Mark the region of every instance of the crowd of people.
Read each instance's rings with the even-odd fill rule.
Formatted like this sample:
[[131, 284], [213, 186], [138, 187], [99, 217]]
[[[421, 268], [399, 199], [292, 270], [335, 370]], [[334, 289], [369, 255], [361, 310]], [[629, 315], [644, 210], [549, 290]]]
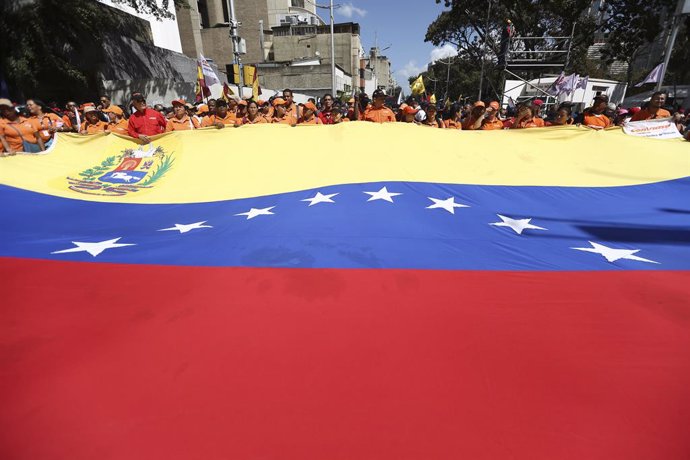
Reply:
[[149, 143], [152, 136], [173, 131], [215, 128], [237, 127], [250, 124], [324, 125], [358, 120], [378, 123], [401, 122], [442, 129], [473, 130], [521, 129], [577, 124], [596, 129], [603, 129], [633, 121], [667, 118], [672, 118], [678, 129], [690, 141], [690, 120], [681, 108], [672, 112], [666, 109], [666, 94], [657, 91], [643, 107], [624, 109], [611, 103], [606, 95], [596, 95], [591, 106], [577, 114], [573, 112], [573, 105], [566, 103], [551, 106], [547, 111], [541, 98], [519, 103], [515, 107], [502, 108], [497, 101], [478, 101], [471, 105], [455, 103], [439, 105], [411, 97], [392, 108], [386, 105], [387, 96], [383, 90], [375, 90], [370, 100], [364, 93], [344, 103], [327, 93], [318, 102], [312, 98], [305, 103], [296, 104], [291, 89], [285, 89], [280, 97], [273, 97], [267, 100], [245, 100], [234, 97], [207, 100], [193, 105], [182, 99], [174, 99], [167, 108], [160, 104], [149, 107], [143, 93], [133, 93], [127, 106], [114, 105], [109, 96], [101, 96], [98, 104], [90, 102], [79, 105], [70, 100], [62, 109], [35, 99], [28, 99], [25, 105], [19, 106], [6, 99], [0, 99], [0, 155], [4, 156], [19, 153], [37, 153], [49, 147], [57, 132], [68, 132], [89, 135], [100, 133], [113, 133], [138, 139], [143, 143]]

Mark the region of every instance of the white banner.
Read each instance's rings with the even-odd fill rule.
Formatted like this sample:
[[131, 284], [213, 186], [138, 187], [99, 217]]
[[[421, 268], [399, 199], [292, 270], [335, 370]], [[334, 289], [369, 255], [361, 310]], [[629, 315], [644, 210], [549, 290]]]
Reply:
[[202, 72], [205, 77], [206, 85], [210, 87], [212, 85], [216, 84], [220, 84], [220, 81], [214, 70], [203, 56], [204, 55], [200, 55], [199, 62], [202, 68]]
[[669, 118], [662, 119], [659, 119], [629, 122], [623, 125], [623, 129], [626, 134], [641, 137], [646, 137], [660, 139], [682, 138], [674, 122]]

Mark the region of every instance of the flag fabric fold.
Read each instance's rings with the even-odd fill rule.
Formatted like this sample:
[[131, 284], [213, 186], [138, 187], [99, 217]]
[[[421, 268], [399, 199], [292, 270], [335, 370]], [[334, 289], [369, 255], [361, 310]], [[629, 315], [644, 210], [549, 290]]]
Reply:
[[658, 65], [653, 69], [650, 72], [645, 78], [645, 79], [635, 85], [635, 87], [640, 87], [648, 83], [657, 83], [660, 79], [663, 72], [663, 68], [664, 66], [663, 62]]

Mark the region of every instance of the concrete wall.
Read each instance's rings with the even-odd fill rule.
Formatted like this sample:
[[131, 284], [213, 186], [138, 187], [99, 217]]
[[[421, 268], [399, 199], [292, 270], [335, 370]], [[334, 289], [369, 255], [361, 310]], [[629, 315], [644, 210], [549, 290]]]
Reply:
[[[110, 95], [116, 104], [125, 104], [133, 91], [139, 91], [146, 95], [148, 102], [152, 104], [158, 102], [168, 105], [171, 100], [180, 97], [193, 101], [197, 75], [196, 60], [185, 55], [142, 43], [122, 36], [114, 35], [104, 42], [103, 51], [104, 61], [101, 66], [100, 77], [103, 90]], [[216, 97], [220, 94], [220, 88], [212, 88]], [[219, 74], [219, 78], [225, 82], [224, 74]]]
[[182, 52], [189, 57], [196, 58], [203, 53], [203, 45], [200, 26], [200, 16], [196, 1], [189, 1], [187, 7], [177, 8], [176, 11], [180, 37], [184, 37], [181, 41]]
[[[322, 97], [324, 93], [331, 93], [331, 67], [322, 63], [321, 65], [262, 67], [259, 68], [259, 79], [261, 87], [272, 88], [289, 88], [296, 92], [317, 98]], [[351, 76], [345, 73], [340, 69], [336, 68], [336, 84], [338, 89], [342, 91], [345, 85], [352, 81]]]

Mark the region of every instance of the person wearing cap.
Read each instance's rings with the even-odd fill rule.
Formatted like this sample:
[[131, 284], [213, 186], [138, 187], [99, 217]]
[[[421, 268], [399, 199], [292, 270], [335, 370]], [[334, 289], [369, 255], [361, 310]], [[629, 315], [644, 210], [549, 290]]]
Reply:
[[88, 106], [84, 108], [84, 122], [81, 129], [80, 134], [85, 135], [103, 133], [108, 131], [108, 124], [100, 119], [98, 115], [98, 111], [95, 106]]
[[239, 125], [262, 124], [268, 123], [265, 117], [260, 114], [259, 109], [259, 103], [251, 99], [247, 104], [247, 114], [241, 119], [237, 121]]
[[395, 122], [396, 121], [394, 112], [389, 108], [385, 104], [386, 95], [384, 91], [380, 89], [376, 89], [372, 95], [372, 104], [365, 110], [363, 118], [364, 121], [379, 123]]
[[236, 120], [239, 121], [247, 115], [247, 111], [248, 103], [246, 100], [241, 100], [237, 102], [237, 106], [236, 110], [235, 115]]
[[334, 109], [334, 101], [333, 96], [329, 93], [325, 93], [321, 101], [323, 108], [318, 114], [318, 118], [321, 120], [322, 124], [328, 125], [335, 124], [335, 116], [336, 112]]
[[166, 132], [198, 129], [200, 126], [199, 122], [195, 119], [190, 117], [187, 113], [186, 101], [182, 99], [176, 99], [171, 102], [173, 109], [173, 117], [167, 120]]
[[500, 104], [496, 101], [491, 101], [486, 109], [485, 116], [482, 122], [480, 129], [485, 130], [502, 130], [504, 127], [503, 122], [498, 118], [498, 114], [500, 109]]
[[670, 112], [662, 108], [664, 107], [666, 100], [666, 95], [663, 91], [658, 91], [653, 93], [649, 102], [646, 107], [642, 109], [632, 116], [630, 121], [637, 121], [653, 119], [666, 118], [671, 116]]
[[293, 91], [289, 88], [284, 89], [282, 94], [282, 98], [285, 102], [285, 107], [287, 115], [291, 117], [295, 120], [298, 120], [300, 117], [299, 108], [294, 102], [294, 98]]
[[31, 115], [29, 118], [34, 119], [38, 122], [41, 127], [39, 134], [47, 147], [52, 140], [54, 134], [64, 123], [61, 117], [54, 113], [47, 111], [49, 110], [43, 102], [37, 99], [28, 99], [26, 103], [26, 107]]
[[293, 116], [288, 114], [287, 109], [287, 101], [282, 98], [275, 98], [273, 101], [274, 113], [270, 123], [277, 124], [288, 124], [292, 126], [296, 126], [297, 120]]
[[270, 123], [271, 118], [272, 114], [271, 105], [268, 101], [265, 101], [260, 99], [259, 101], [258, 99], [259, 115], [262, 117], [266, 120], [266, 122]]
[[65, 109], [62, 113], [63, 126], [57, 129], [57, 132], [72, 132], [76, 131], [76, 114], [77, 106], [76, 102], [72, 101], [68, 101], [65, 106]]
[[455, 129], [460, 130], [462, 129], [461, 112], [462, 108], [457, 104], [453, 104], [450, 109], [449, 117], [444, 121], [444, 125], [446, 129]]
[[473, 105], [470, 113], [465, 119], [462, 124], [462, 130], [477, 130], [481, 129], [482, 124], [485, 117], [486, 109], [486, 104], [482, 101], [476, 101]]
[[0, 115], [4, 120], [0, 125], [0, 142], [3, 145], [4, 155], [12, 155], [20, 152], [35, 153], [45, 150], [45, 146], [39, 134], [41, 126], [38, 120], [22, 117], [15, 109], [10, 100], [4, 98], [0, 100]]
[[215, 114], [210, 114], [203, 118], [201, 125], [203, 127], [214, 127], [221, 129], [227, 126], [235, 126], [237, 121], [235, 115], [230, 113], [228, 107], [228, 103], [222, 99], [217, 99], [215, 109]]
[[405, 103], [402, 103], [399, 109], [400, 115], [400, 122], [407, 123], [417, 123], [415, 119], [416, 114], [421, 110], [417, 107], [413, 107]]
[[128, 121], [124, 117], [123, 111], [120, 107], [116, 105], [111, 104], [106, 108], [102, 111], [107, 115], [109, 119], [109, 123], [108, 130], [109, 132], [121, 135], [128, 135]]
[[150, 137], [165, 132], [167, 121], [162, 114], [148, 107], [145, 99], [142, 94], [135, 94], [132, 98], [132, 103], [135, 110], [130, 117], [128, 123], [128, 132], [131, 137], [141, 140], [144, 144], [151, 143]]
[[582, 124], [593, 129], [604, 129], [610, 127], [612, 124], [611, 120], [603, 113], [607, 110], [609, 101], [608, 96], [604, 95], [599, 95], [594, 98], [594, 102], [593, 106], [584, 110], [582, 117]]
[[316, 116], [317, 108], [315, 104], [311, 102], [307, 102], [299, 105], [301, 106], [301, 111], [302, 115], [297, 124], [304, 125], [322, 125], [323, 123], [320, 118]]
[[533, 124], [537, 127], [544, 127], [545, 125], [543, 118], [541, 116], [541, 112], [543, 107], [544, 101], [540, 99], [536, 99], [531, 103], [531, 107], [533, 116]]

